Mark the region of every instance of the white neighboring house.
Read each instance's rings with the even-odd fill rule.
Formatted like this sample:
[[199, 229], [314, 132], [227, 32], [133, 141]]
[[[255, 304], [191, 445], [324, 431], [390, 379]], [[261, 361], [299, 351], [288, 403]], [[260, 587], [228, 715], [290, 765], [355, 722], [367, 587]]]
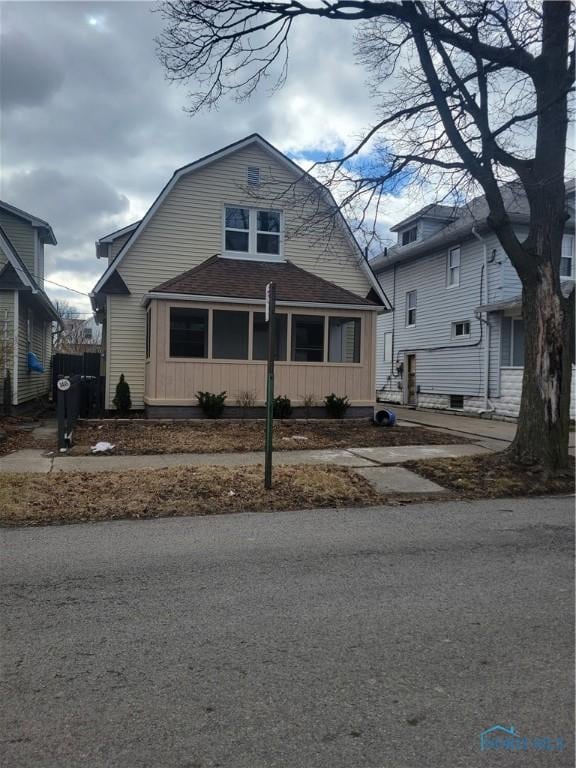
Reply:
[[[56, 239], [51, 227], [46, 221], [0, 200], [0, 361], [2, 382], [10, 374], [12, 394], [11, 405], [19, 406], [48, 394], [50, 383], [50, 370], [52, 350], [52, 324], [59, 321], [58, 314], [44, 290], [44, 245], [56, 245]], [[0, 404], [4, 397], [4, 388], [0, 385]]]
[[[435, 408], [500, 417], [517, 417], [519, 410], [523, 369], [523, 322], [521, 318], [521, 284], [518, 275], [486, 222], [488, 210], [484, 197], [479, 197], [462, 207], [430, 205], [392, 227], [398, 238], [397, 244], [370, 262], [393, 306], [393, 312], [379, 316], [377, 336], [377, 400], [417, 407]], [[570, 215], [564, 234], [561, 268], [563, 289], [566, 295], [574, 289], [575, 264], [574, 209], [574, 186], [570, 183], [566, 209]], [[528, 202], [517, 184], [503, 187], [505, 203], [518, 235], [522, 239], [526, 236], [528, 223]], [[574, 376], [571, 415], [574, 419]]]

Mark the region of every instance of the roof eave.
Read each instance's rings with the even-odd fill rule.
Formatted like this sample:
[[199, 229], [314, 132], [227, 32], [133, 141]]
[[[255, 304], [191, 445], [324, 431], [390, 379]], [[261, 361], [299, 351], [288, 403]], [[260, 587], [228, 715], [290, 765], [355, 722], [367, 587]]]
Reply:
[[[265, 299], [260, 299], [241, 297], [228, 297], [224, 296], [170, 292], [152, 291], [143, 295], [140, 304], [145, 307], [152, 299], [169, 300], [194, 301], [210, 303], [220, 303], [245, 304], [261, 306], [265, 306]], [[386, 307], [375, 304], [358, 304], [319, 302], [304, 302], [293, 300], [276, 300], [276, 306], [289, 306], [334, 309], [348, 309], [358, 311], [374, 311], [380, 312], [388, 311]]]

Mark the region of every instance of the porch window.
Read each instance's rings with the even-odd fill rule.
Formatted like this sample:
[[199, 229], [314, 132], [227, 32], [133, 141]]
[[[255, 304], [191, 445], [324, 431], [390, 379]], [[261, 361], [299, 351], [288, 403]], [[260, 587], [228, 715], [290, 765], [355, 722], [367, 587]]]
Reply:
[[338, 317], [329, 317], [328, 362], [360, 363], [360, 335], [361, 323], [360, 318]]
[[199, 309], [172, 307], [170, 311], [170, 357], [206, 358], [208, 351], [208, 309]]
[[248, 359], [248, 342], [249, 312], [243, 311], [213, 310], [212, 354], [213, 359], [225, 359], [244, 360]]
[[[265, 313], [255, 312], [253, 316], [253, 351], [252, 356], [254, 360], [266, 360], [268, 355], [268, 325], [265, 320]], [[287, 314], [275, 314], [276, 324], [276, 341], [275, 360], [285, 361], [287, 358]]]
[[459, 286], [460, 278], [460, 247], [458, 246], [449, 250], [448, 256], [447, 273], [447, 287], [455, 287]]
[[562, 242], [562, 249], [560, 269], [560, 276], [568, 278], [572, 277], [573, 271], [573, 267], [574, 235], [564, 235]]
[[501, 362], [502, 366], [511, 367], [524, 367], [524, 337], [523, 320], [504, 317], [502, 321]]
[[292, 342], [291, 357], [292, 361], [305, 362], [323, 362], [324, 358], [324, 317], [320, 316], [292, 315]]

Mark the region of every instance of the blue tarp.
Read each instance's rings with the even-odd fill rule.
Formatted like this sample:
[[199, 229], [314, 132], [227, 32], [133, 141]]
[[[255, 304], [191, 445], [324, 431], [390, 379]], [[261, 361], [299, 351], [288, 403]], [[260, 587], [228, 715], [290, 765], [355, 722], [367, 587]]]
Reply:
[[44, 368], [42, 364], [38, 359], [32, 352], [28, 352], [27, 355], [28, 369], [35, 372], [44, 373]]

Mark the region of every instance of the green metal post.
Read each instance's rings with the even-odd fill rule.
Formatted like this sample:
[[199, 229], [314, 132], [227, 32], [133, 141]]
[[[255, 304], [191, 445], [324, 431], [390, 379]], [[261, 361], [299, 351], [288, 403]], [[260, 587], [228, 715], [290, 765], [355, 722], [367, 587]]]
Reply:
[[275, 283], [272, 282], [267, 285], [266, 294], [266, 309], [268, 321], [268, 349], [267, 372], [266, 403], [265, 470], [265, 480], [264, 484], [266, 489], [271, 489], [272, 485], [272, 464], [273, 442], [273, 414], [274, 392], [274, 367], [276, 343], [276, 323], [275, 312], [276, 290]]

